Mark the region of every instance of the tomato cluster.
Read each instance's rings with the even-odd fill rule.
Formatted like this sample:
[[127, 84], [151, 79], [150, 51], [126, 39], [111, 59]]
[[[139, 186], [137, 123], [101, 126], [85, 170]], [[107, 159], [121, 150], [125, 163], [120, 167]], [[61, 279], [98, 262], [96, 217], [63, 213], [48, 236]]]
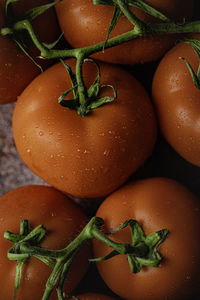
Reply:
[[[117, 7], [123, 2], [125, 10], [128, 2], [149, 5], [163, 14], [171, 25], [169, 29], [199, 18], [199, 3], [190, 0], [180, 1], [121, 1], [101, 0], [51, 1], [43, 0], [27, 1], [23, 0], [11, 1], [1, 0], [0, 5], [0, 104], [15, 102], [15, 106], [12, 121], [14, 141], [18, 152], [25, 165], [34, 173], [45, 181], [48, 186], [31, 185], [18, 187], [0, 197], [0, 280], [1, 284], [0, 300], [44, 300], [48, 299], [103, 300], [125, 299], [130, 300], [193, 300], [200, 295], [200, 243], [198, 237], [200, 230], [200, 193], [198, 188], [200, 140], [199, 102], [200, 98], [200, 38], [199, 34], [186, 35], [194, 41], [196, 49], [181, 39], [185, 36], [177, 30], [173, 33], [154, 34], [153, 30], [126, 42], [107, 49], [104, 43], [113, 14], [119, 14]], [[98, 234], [84, 230], [93, 243], [80, 241], [77, 252], [69, 252], [69, 261], [61, 262], [68, 257], [65, 251], [74, 247], [74, 239], [78, 241], [90, 217], [96, 213], [96, 220], [103, 220], [104, 224], [98, 227]], [[134, 14], [134, 21], [156, 28], [163, 28], [165, 22], [133, 5], [126, 11], [128, 15]], [[108, 42], [137, 29], [137, 24], [133, 25], [125, 14], [120, 14], [110, 33]], [[33, 18], [31, 28], [24, 30], [21, 26], [30, 26], [22, 18]], [[105, 47], [104, 51], [92, 50], [95, 44]], [[116, 246], [125, 247], [124, 254], [116, 250]], [[139, 226], [127, 228], [128, 220]], [[42, 6], [45, 12], [36, 17]], [[42, 224], [37, 235], [33, 230]], [[65, 272], [68, 262], [70, 266], [69, 272]], [[92, 258], [97, 264], [87, 262]], [[165, 231], [165, 239], [160, 237]], [[45, 9], [51, 3], [51, 8]]]

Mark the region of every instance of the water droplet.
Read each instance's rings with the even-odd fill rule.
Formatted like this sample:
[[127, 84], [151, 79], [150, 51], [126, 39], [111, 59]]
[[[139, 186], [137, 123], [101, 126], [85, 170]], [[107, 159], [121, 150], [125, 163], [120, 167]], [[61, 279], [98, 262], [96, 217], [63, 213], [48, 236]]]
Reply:
[[110, 150], [105, 150], [103, 154], [104, 154], [104, 156], [108, 157], [110, 153]]
[[105, 136], [105, 133], [101, 133], [98, 135], [102, 136]]
[[26, 149], [26, 152], [29, 153], [32, 151], [30, 149]]
[[83, 154], [90, 153], [90, 151], [86, 149], [82, 152], [85, 153]]
[[43, 136], [44, 134], [41, 130], [39, 133], [40, 136]]

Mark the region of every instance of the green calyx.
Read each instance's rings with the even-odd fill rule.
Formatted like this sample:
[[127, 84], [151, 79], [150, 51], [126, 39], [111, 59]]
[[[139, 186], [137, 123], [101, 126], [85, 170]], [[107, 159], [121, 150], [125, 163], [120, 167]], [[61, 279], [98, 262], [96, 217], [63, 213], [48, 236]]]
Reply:
[[[76, 75], [68, 64], [62, 60], [61, 60], [71, 79], [72, 84], [72, 88], [66, 91], [60, 96], [58, 100], [59, 104], [63, 106], [77, 111], [79, 115], [84, 116], [91, 112], [94, 109], [98, 108], [106, 103], [114, 101], [118, 97], [115, 88], [111, 85], [104, 85], [100, 86], [100, 80], [101, 76], [100, 73], [100, 69], [97, 63], [92, 59], [84, 59], [83, 62], [84, 63], [88, 61], [95, 63], [97, 70], [97, 74], [96, 78], [91, 86], [87, 90], [82, 79], [82, 74]], [[103, 97], [99, 97], [100, 89], [105, 86], [112, 88], [114, 96], [113, 97], [107, 96]], [[73, 92], [73, 99], [69, 99], [65, 100], [65, 97], [71, 92]]]
[[46, 233], [46, 231], [43, 225], [41, 225], [37, 227], [33, 230], [31, 231], [30, 225], [28, 221], [24, 219], [21, 223], [20, 228], [20, 233], [18, 234], [11, 233], [7, 231], [4, 234], [4, 238], [5, 238], [13, 243], [14, 245], [8, 252], [8, 258], [11, 260], [17, 260], [16, 275], [15, 282], [14, 299], [16, 298], [17, 292], [19, 288], [22, 276], [22, 269], [24, 264], [30, 256], [29, 254], [25, 253], [21, 253], [20, 248], [22, 245], [27, 243], [32, 246], [38, 246], [40, 242], [44, 237]]
[[147, 236], [146, 237], [142, 229], [142, 228], [137, 221], [133, 220], [129, 220], [124, 222], [121, 226], [114, 230], [109, 234], [112, 234], [123, 229], [128, 226], [130, 227], [131, 237], [132, 242], [129, 244], [122, 244], [120, 249], [119, 245], [115, 250], [110, 252], [107, 256], [99, 258], [93, 259], [90, 261], [103, 261], [111, 258], [117, 255], [121, 254], [125, 254], [126, 256], [132, 273], [136, 273], [140, 272], [143, 266], [147, 266], [156, 267], [161, 263], [162, 258], [158, 251], [158, 246], [165, 240], [168, 235], [169, 231], [166, 229], [160, 230], [156, 232], [152, 233]]
[[74, 240], [63, 249], [59, 250], [50, 250], [41, 248], [39, 245], [46, 234], [46, 230], [44, 226], [40, 225], [31, 230], [29, 222], [25, 220], [21, 222], [20, 233], [17, 234], [6, 231], [4, 237], [13, 243], [14, 245], [8, 252], [8, 259], [17, 261], [14, 295], [15, 300], [21, 282], [23, 265], [27, 260], [33, 256], [50, 267], [52, 271], [46, 283], [46, 287], [43, 296], [41, 300], [48, 300], [54, 288], [56, 288], [58, 300], [64, 300], [63, 286], [70, 267], [85, 242], [94, 238], [99, 240], [113, 249], [106, 257], [90, 259], [90, 261], [96, 262], [109, 259], [117, 255], [125, 255], [127, 258], [131, 272], [136, 273], [140, 272], [143, 266], [157, 267], [160, 263], [162, 259], [158, 251], [158, 246], [165, 240], [169, 233], [167, 229], [160, 230], [147, 236], [146, 237], [140, 225], [134, 220], [125, 221], [121, 226], [109, 233], [111, 235], [116, 232], [123, 229], [128, 226], [130, 227], [131, 238], [132, 242], [130, 244], [126, 243], [119, 243], [114, 241], [108, 237], [108, 234], [103, 234], [101, 228], [104, 222], [101, 218], [93, 217]]

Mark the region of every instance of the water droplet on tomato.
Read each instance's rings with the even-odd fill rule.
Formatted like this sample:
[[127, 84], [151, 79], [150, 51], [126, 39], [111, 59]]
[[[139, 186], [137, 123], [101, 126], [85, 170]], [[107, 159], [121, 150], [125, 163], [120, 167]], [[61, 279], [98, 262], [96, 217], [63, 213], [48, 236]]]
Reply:
[[104, 156], [108, 157], [110, 153], [110, 152], [111, 151], [106, 149], [103, 154], [104, 154]]

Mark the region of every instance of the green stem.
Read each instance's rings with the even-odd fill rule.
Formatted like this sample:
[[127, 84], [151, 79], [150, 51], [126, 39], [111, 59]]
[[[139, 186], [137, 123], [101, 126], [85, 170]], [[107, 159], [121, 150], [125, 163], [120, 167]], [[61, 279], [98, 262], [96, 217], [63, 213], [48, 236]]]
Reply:
[[94, 227], [92, 231], [93, 233], [93, 237], [99, 240], [108, 246], [116, 251], [121, 254], [129, 254], [138, 255], [142, 256], [146, 254], [147, 250], [147, 248], [145, 244], [143, 243], [141, 243], [136, 246], [132, 246], [131, 244], [127, 243], [118, 243], [112, 240], [107, 236], [100, 231], [99, 230], [98, 228]]
[[[110, 39], [107, 42], [105, 48], [110, 48], [120, 44], [137, 38], [146, 36], [151, 35], [166, 34], [181, 33], [185, 33], [200, 32], [200, 21], [195, 21], [193, 22], [189, 22], [181, 24], [171, 23], [165, 23], [147, 24], [144, 26], [135, 26], [134, 29], [125, 33]], [[91, 46], [74, 49], [62, 49], [64, 50], [56, 49], [49, 49], [40, 41], [35, 33], [31, 24], [28, 20], [22, 20], [14, 24], [13, 30], [27, 30], [34, 44], [40, 51], [41, 57], [50, 59], [55, 58], [63, 58], [72, 57], [76, 58], [81, 57], [87, 57], [93, 54], [102, 50], [104, 46], [104, 41]], [[1, 34], [5, 35], [7, 31], [5, 27], [1, 29]]]
[[114, 0], [114, 1], [119, 7], [122, 12], [132, 24], [134, 27], [134, 31], [138, 33], [139, 34], [140, 32], [143, 33], [145, 29], [146, 25], [146, 24], [137, 18], [132, 12], [129, 7], [126, 3], [125, 1], [121, 0]]
[[148, 26], [150, 30], [149, 29], [149, 34], [154, 34], [152, 35], [159, 34], [166, 34], [185, 33], [196, 33], [200, 32], [200, 21], [195, 21], [191, 22], [187, 22], [182, 24], [172, 23], [158, 23], [152, 24]]
[[[60, 59], [73, 57], [77, 59], [76, 69], [77, 91], [77, 95], [76, 99], [78, 103], [77, 108], [78, 113], [83, 116], [87, 114], [90, 110], [88, 106], [90, 99], [88, 99], [87, 90], [84, 83], [82, 71], [82, 66], [85, 58], [89, 57], [95, 53], [121, 44], [141, 37], [145, 37], [151, 35], [182, 33], [200, 32], [200, 21], [190, 22], [181, 24], [177, 24], [169, 21], [165, 23], [148, 24], [143, 22], [135, 16], [135, 14], [131, 12], [130, 6], [126, 0], [113, 0], [113, 3], [134, 26], [132, 30], [118, 36], [109, 39], [96, 44], [85, 47], [74, 49], [50, 49], [40, 41], [33, 29], [31, 22], [27, 19], [25, 14], [25, 19], [17, 21], [10, 28], [6, 27], [1, 29], [1, 35], [10, 35], [15, 39], [15, 32], [26, 30], [35, 46], [40, 52], [40, 57], [47, 59]], [[163, 18], [165, 17], [158, 14], [160, 13], [147, 5], [143, 9], [153, 15], [157, 15]], [[135, 1], [136, 7], [143, 7], [141, 1]]]
[[83, 78], [82, 70], [82, 66], [84, 62], [84, 53], [83, 55], [81, 51], [80, 53], [81, 54], [77, 56], [76, 71], [77, 88], [78, 93], [79, 97], [79, 107], [78, 112], [81, 116], [85, 116], [87, 113], [87, 108], [88, 100], [87, 93]]
[[[15, 259], [13, 255], [20, 265], [16, 272], [15, 294], [16, 294], [21, 281], [22, 267], [25, 262], [29, 257], [34, 256], [46, 264], [53, 269], [46, 283], [46, 288], [42, 300], [48, 300], [53, 290], [57, 286], [57, 294], [59, 300], [63, 300], [63, 285], [68, 271], [72, 263], [80, 250], [87, 240], [90, 240], [96, 238], [113, 249], [111, 254], [100, 260], [105, 260], [119, 254], [126, 255], [128, 259], [132, 272], [139, 272], [143, 265], [158, 266], [161, 260], [159, 253], [157, 253], [157, 245], [165, 240], [159, 238], [153, 239], [151, 233], [151, 238], [145, 236], [142, 230], [137, 222], [132, 220], [128, 222], [127, 221], [117, 229], [117, 231], [130, 225], [132, 229], [131, 231], [132, 243], [119, 243], [112, 240], [100, 230], [103, 223], [103, 219], [94, 216], [74, 240], [62, 250], [47, 250], [34, 245], [41, 241], [40, 235], [43, 233], [44, 227], [41, 225], [29, 232], [29, 227], [21, 225], [21, 233], [27, 232], [27, 236], [21, 236], [21, 240], [14, 238], [14, 245], [8, 252], [8, 258], [10, 253], [12, 253], [11, 259]], [[9, 235], [4, 235], [9, 238], [10, 241]], [[135, 227], [135, 234], [133, 224]]]

